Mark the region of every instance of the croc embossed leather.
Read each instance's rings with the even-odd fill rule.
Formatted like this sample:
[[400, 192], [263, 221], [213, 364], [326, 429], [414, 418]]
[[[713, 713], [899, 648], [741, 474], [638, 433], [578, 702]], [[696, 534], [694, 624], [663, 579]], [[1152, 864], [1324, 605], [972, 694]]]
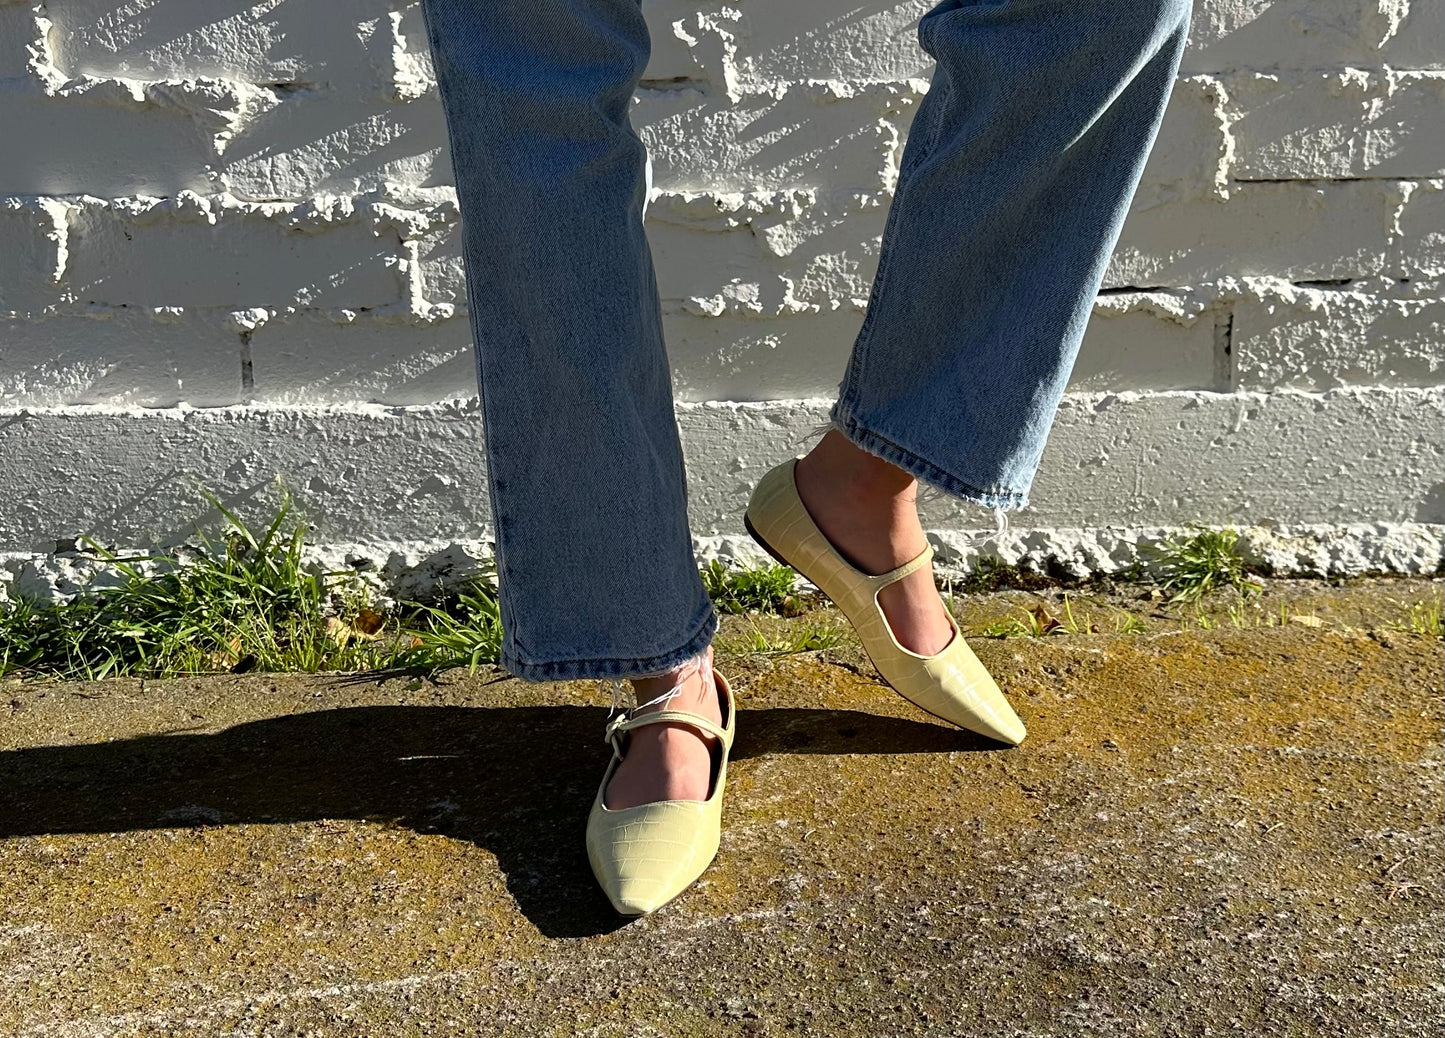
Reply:
[[743, 520], [750, 535], [775, 558], [798, 571], [828, 596], [849, 619], [878, 671], [895, 691], [927, 712], [966, 729], [1015, 746], [1026, 736], [1026, 729], [981, 662], [970, 649], [952, 615], [945, 609], [954, 634], [944, 649], [928, 657], [911, 651], [898, 642], [876, 598], [880, 589], [928, 564], [934, 552], [931, 545], [907, 562], [883, 574], [866, 574], [849, 563], [824, 536], [800, 500], [794, 477], [796, 457], [768, 471], [754, 488]]
[[[586, 845], [593, 872], [617, 912], [629, 916], [648, 914], [669, 902], [695, 882], [715, 857], [720, 843], [721, 813], [728, 759], [735, 732], [735, 704], [728, 680], [714, 668], [711, 676], [718, 694], [723, 724], [719, 725], [690, 711], [666, 710], [638, 715], [620, 714], [607, 725], [606, 737], [614, 752], [594, 801], [587, 824]], [[713, 745], [713, 779], [707, 800], [666, 800], [615, 810], [606, 808], [603, 795], [626, 750], [626, 733], [644, 725], [668, 722], [683, 723], [717, 738]]]

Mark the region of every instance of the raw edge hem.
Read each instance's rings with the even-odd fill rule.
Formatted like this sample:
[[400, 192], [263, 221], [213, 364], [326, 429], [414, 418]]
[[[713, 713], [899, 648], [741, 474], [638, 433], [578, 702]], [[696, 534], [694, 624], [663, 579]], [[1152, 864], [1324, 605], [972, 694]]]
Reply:
[[704, 651], [716, 634], [719, 622], [717, 613], [709, 600], [707, 612], [700, 625], [680, 647], [650, 657], [636, 658], [596, 658], [535, 662], [520, 659], [510, 647], [504, 647], [500, 655], [500, 666], [514, 676], [524, 681], [537, 682], [618, 679], [652, 676], [669, 670]]
[[829, 412], [829, 425], [847, 437], [854, 445], [903, 469], [920, 481], [951, 495], [989, 509], [1009, 511], [1028, 507], [1027, 491], [993, 491], [985, 490], [961, 480], [911, 451], [890, 441], [862, 425], [856, 418], [844, 415], [836, 406]]

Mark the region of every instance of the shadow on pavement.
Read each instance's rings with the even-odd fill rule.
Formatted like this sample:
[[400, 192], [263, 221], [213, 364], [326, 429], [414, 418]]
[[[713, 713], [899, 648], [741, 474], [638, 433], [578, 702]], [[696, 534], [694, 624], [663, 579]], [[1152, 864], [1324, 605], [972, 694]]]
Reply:
[[[0, 837], [173, 828], [205, 824], [298, 822], [322, 819], [368, 819], [470, 841], [494, 854], [521, 912], [550, 938], [596, 935], [623, 925], [594, 884], [582, 841], [585, 819], [610, 752], [600, 737], [607, 711], [598, 707], [549, 706], [502, 708], [403, 706], [368, 706], [289, 715], [242, 724], [211, 734], [180, 731], [91, 744], [40, 747], [0, 752]], [[929, 723], [840, 710], [772, 709], [741, 712], [733, 760], [775, 753], [897, 754], [998, 749], [998, 744], [970, 733]]]

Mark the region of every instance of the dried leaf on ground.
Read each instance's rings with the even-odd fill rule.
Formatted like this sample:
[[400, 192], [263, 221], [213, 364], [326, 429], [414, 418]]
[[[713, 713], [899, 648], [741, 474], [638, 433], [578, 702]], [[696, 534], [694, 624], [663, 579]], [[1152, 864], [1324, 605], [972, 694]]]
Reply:
[[[326, 623], [326, 634], [340, 647], [344, 647], [350, 640], [365, 641], [375, 641], [381, 637], [381, 628], [384, 621], [373, 623], [368, 615], [370, 611], [364, 609], [355, 622], [349, 624], [337, 617], [328, 617]], [[380, 614], [370, 614], [375, 617]]]
[[1029, 611], [1034, 618], [1041, 634], [1048, 634], [1062, 627], [1062, 623], [1047, 607], [1043, 602], [1035, 604]]
[[374, 638], [379, 637], [380, 632], [385, 623], [385, 616], [381, 612], [367, 608], [362, 608], [350, 624], [359, 637]]
[[241, 660], [240, 647], [240, 639], [232, 636], [225, 647], [214, 650], [206, 654], [207, 661], [214, 669], [227, 670], [236, 665]]

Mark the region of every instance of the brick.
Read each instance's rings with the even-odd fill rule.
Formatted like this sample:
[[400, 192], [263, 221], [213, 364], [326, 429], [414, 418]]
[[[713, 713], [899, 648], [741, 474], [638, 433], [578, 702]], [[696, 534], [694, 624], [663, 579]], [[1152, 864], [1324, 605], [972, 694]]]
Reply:
[[249, 345], [254, 383], [253, 402], [271, 405], [366, 402], [391, 405], [420, 405], [477, 396], [475, 361], [467, 319], [461, 315], [434, 323], [409, 320], [402, 313], [379, 318], [365, 313], [348, 317], [312, 311], [272, 316], [251, 333]]
[[42, 30], [38, 24], [32, 7], [27, 3], [0, 3], [0, 85], [7, 79], [29, 77], [30, 47], [38, 42]]
[[250, 496], [280, 475], [295, 492], [301, 509], [316, 526], [307, 543], [372, 538], [373, 532], [432, 530], [416, 539], [486, 535], [489, 518], [480, 413], [453, 407], [422, 410], [355, 407], [325, 411], [279, 408], [199, 408], [188, 411], [50, 412], [0, 422], [0, 545], [53, 548], [56, 537], [83, 531], [108, 544], [179, 543], [209, 506], [199, 490]]
[[1445, 72], [1370, 72], [1354, 70], [1235, 74], [1224, 78], [1234, 146], [1233, 177], [1240, 179], [1336, 178], [1372, 176], [1410, 178], [1445, 175]]
[[1227, 321], [1228, 307], [1224, 301], [1192, 296], [1189, 292], [1107, 294], [1096, 302], [1069, 381], [1071, 391], [1122, 391], [1227, 390], [1220, 350], [1221, 330]]
[[400, 9], [389, 12], [390, 31], [392, 42], [389, 66], [391, 83], [390, 98], [403, 102], [415, 100], [431, 94], [435, 97], [435, 73], [425, 24], [419, 2], [401, 4]]
[[828, 311], [860, 303], [867, 295], [876, 259], [876, 241], [883, 227], [883, 203], [860, 210], [845, 197], [820, 198], [816, 192], [805, 190], [740, 193], [665, 193], [651, 204], [647, 222], [661, 296], [702, 314], [729, 309], [756, 316]]
[[1128, 218], [1108, 269], [1105, 287], [1186, 285], [1212, 281], [1225, 276], [1277, 276], [1291, 281], [1351, 278], [1383, 272], [1392, 246], [1392, 226], [1406, 189], [1399, 181], [1366, 181], [1235, 184], [1227, 201], [1198, 201], [1134, 210]]
[[1439, 286], [1368, 282], [1336, 287], [1295, 286], [1285, 281], [1253, 280], [1235, 304], [1231, 338], [1238, 388], [1271, 391], [1287, 388], [1310, 390], [1379, 385], [1432, 387], [1440, 384], [1445, 367], [1445, 300]]
[[698, 90], [641, 92], [631, 120], [648, 148], [654, 165], [654, 187], [661, 189], [686, 189], [704, 185], [712, 191], [738, 191], [767, 187], [830, 183], [867, 193], [891, 189], [901, 132], [910, 123], [918, 92], [911, 83], [874, 84], [856, 89], [841, 84], [815, 83], [789, 87], [780, 95], [748, 95], [733, 103], [724, 96]]
[[468, 307], [461, 222], [457, 220], [424, 235], [415, 242], [415, 261], [418, 266], [421, 296], [427, 303], [452, 305], [459, 314], [465, 313]]
[[1445, 393], [1436, 390], [1380, 389], [1311, 393], [1066, 395], [1057, 415], [1033, 490], [1030, 521], [1042, 525], [1099, 526], [1153, 523], [1240, 523], [1248, 518], [1292, 522], [1409, 521], [1426, 508], [1445, 459], [1439, 430], [1445, 427]]
[[351, 95], [339, 89], [300, 92], [246, 120], [233, 134], [219, 160], [213, 159], [216, 186], [241, 196], [271, 199], [302, 199], [321, 192], [336, 194], [361, 194], [392, 185], [431, 185], [451, 182], [452, 176], [444, 113], [434, 94], [427, 103], [397, 104]]
[[923, 0], [896, 1], [853, 10], [845, 17], [827, 17], [817, 4], [777, 4], [739, 5], [742, 17], [728, 27], [735, 38], [737, 79], [744, 90], [771, 90], [781, 85], [813, 79], [834, 78], [856, 83], [878, 83], [930, 76], [933, 61], [917, 42], [917, 20], [934, 4]]
[[247, 204], [224, 198], [206, 199], [191, 195], [189, 199], [86, 205], [75, 218], [66, 286], [69, 297], [82, 302], [129, 303], [158, 306], [254, 306], [379, 307], [403, 302], [399, 243], [395, 235], [374, 235], [367, 217], [341, 209], [335, 214], [309, 215], [305, 206]]
[[228, 312], [214, 310], [158, 312], [139, 307], [98, 307], [85, 311], [26, 316], [0, 316], [0, 407], [59, 407], [85, 404], [172, 407], [183, 402], [197, 407], [233, 404], [241, 399], [240, 338]]
[[712, 317], [671, 307], [664, 313], [664, 331], [677, 399], [684, 401], [743, 399], [787, 399], [835, 395], [854, 338], [861, 324], [861, 314], [850, 309], [816, 314], [782, 316], [772, 319], [751, 319], [735, 314]]
[[642, 9], [647, 23], [650, 39], [649, 61], [643, 77], [645, 83], [677, 81], [710, 81], [723, 82], [723, 71], [721, 67], [707, 68], [703, 55], [697, 48], [691, 47], [673, 28], [673, 22], [695, 18], [697, 6], [684, 0], [643, 0]]
[[1257, 69], [1311, 69], [1390, 66], [1399, 69], [1445, 69], [1445, 4], [1432, 0], [1197, 0], [1183, 66], [1186, 73]]
[[261, 84], [325, 84], [354, 93], [359, 89], [381, 94], [390, 89], [392, 35], [388, 30], [392, 5], [388, 0], [356, 0], [341, 7], [322, 0], [289, 0], [285, 2], [242, 6], [228, 0], [186, 0], [184, 4], [160, 3], [118, 7], [113, 0], [69, 0], [62, 4], [50, 3], [47, 14], [57, 26], [57, 63], [66, 76], [90, 75], [150, 79], [208, 76]]
[[59, 199], [32, 198], [0, 198], [0, 311], [28, 311], [42, 308], [58, 301], [66, 259], [69, 234], [69, 207]]
[[50, 97], [26, 85], [10, 91], [0, 82], [0, 140], [25, 144], [0, 146], [0, 193], [41, 195], [92, 194], [107, 197], [132, 194], [170, 194], [183, 189], [207, 190], [209, 165], [215, 160], [214, 132], [181, 107], [153, 102], [136, 102], [114, 89], [78, 97]]
[[1138, 207], [1215, 196], [1226, 186], [1228, 177], [1227, 148], [1221, 85], [1212, 77], [1199, 76], [1180, 79], [1173, 89], [1165, 115], [1135, 196], [1134, 205]]
[[1445, 278], [1445, 180], [1434, 179], [1407, 185], [1408, 193], [1398, 215], [1397, 232], [1390, 255], [1389, 272], [1397, 278]]

